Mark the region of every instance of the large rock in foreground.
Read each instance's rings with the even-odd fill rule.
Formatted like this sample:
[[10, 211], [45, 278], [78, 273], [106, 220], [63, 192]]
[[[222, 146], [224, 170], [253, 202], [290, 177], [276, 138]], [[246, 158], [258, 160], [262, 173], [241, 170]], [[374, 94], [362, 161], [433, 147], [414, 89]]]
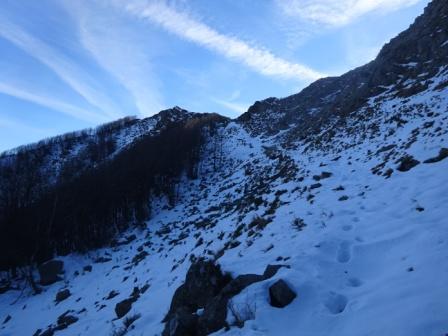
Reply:
[[[227, 310], [229, 301], [247, 287], [257, 282], [263, 281], [275, 275], [281, 265], [268, 265], [263, 275], [251, 274], [246, 274], [240, 275], [233, 279], [229, 275], [223, 274], [219, 266], [211, 261], [202, 260], [191, 265], [186, 277], [185, 283], [178, 288], [173, 297], [170, 309], [164, 320], [166, 323], [162, 336], [205, 336], [217, 331], [227, 326], [226, 320], [227, 316]], [[203, 310], [199, 317], [198, 312], [198, 308]]]
[[62, 261], [58, 260], [51, 260], [41, 264], [38, 268], [39, 273], [40, 277], [40, 284], [45, 286], [48, 285], [52, 284], [58, 281], [59, 281], [63, 279], [59, 276], [63, 274], [63, 270], [64, 264]]
[[282, 308], [288, 305], [296, 298], [297, 294], [287, 285], [285, 281], [280, 279], [272, 285], [269, 289], [270, 303], [273, 307]]
[[124, 316], [131, 310], [134, 300], [127, 298], [129, 299], [126, 299], [117, 303], [115, 307], [115, 312], [117, 316], [117, 318], [121, 318]]

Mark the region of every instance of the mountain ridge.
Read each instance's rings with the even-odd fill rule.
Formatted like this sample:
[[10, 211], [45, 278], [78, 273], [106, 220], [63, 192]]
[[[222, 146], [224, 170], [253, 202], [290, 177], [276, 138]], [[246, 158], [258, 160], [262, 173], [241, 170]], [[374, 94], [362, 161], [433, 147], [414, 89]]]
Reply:
[[[270, 98], [256, 103], [250, 107], [248, 111], [237, 119], [247, 122], [252, 131], [257, 128], [256, 134], [263, 133], [263, 121], [268, 119], [269, 113], [264, 113], [268, 110], [277, 110], [277, 114], [284, 114], [283, 118], [277, 116], [273, 124], [265, 125], [267, 133], [271, 134], [279, 128], [283, 129], [288, 127], [292, 123], [305, 125], [303, 130], [297, 125], [297, 132], [306, 135], [309, 128], [313, 131], [317, 131], [320, 124], [324, 124], [328, 118], [339, 116], [344, 117], [366, 102], [368, 98], [386, 91], [386, 86], [392, 84], [399, 85], [398, 90], [399, 95], [415, 94], [424, 89], [424, 84], [417, 83], [410, 88], [404, 89], [400, 75], [407, 80], [414, 78], [423, 73], [427, 73], [427, 78], [435, 76], [439, 67], [448, 56], [448, 48], [439, 48], [448, 38], [448, 32], [444, 20], [448, 14], [448, 4], [443, 1], [432, 1], [425, 9], [424, 13], [416, 19], [410, 27], [383, 46], [375, 60], [339, 76], [319, 79], [298, 93], [282, 99]], [[403, 63], [415, 62], [415, 66], [405, 67]], [[424, 62], [430, 58], [434, 60], [429, 64]], [[405, 48], [406, 52], [402, 53], [400, 48]], [[258, 122], [256, 114], [261, 114]]]
[[[391, 335], [440, 336], [447, 332], [446, 284], [448, 280], [446, 226], [448, 150], [448, 2], [435, 0], [406, 32], [399, 35], [380, 51], [379, 62], [349, 72], [346, 79], [323, 79], [295, 95], [283, 99], [271, 98], [254, 104], [245, 115], [233, 120], [214, 114], [197, 114], [175, 107], [142, 122], [129, 119], [105, 127], [103, 137], [87, 136], [86, 144], [65, 147], [57, 141], [41, 154], [24, 151], [13, 166], [0, 158], [0, 199], [16, 206], [12, 222], [1, 218], [12, 209], [0, 206], [1, 243], [0, 317], [5, 316], [0, 335], [162, 335], [179, 336], [208, 334], [219, 335]], [[57, 274], [56, 282], [48, 286], [34, 267], [53, 256], [63, 262], [64, 273]], [[274, 284], [297, 294], [281, 309], [271, 298]], [[61, 171], [57, 163], [70, 158], [83, 163], [61, 181], [53, 178]], [[371, 87], [353, 91], [364, 77], [371, 79]], [[4, 194], [6, 181], [21, 194]], [[41, 238], [43, 242], [36, 253], [34, 246]], [[44, 155], [41, 164], [33, 155]], [[409, 63], [391, 62], [396, 57]], [[108, 149], [108, 138], [116, 144]], [[42, 193], [48, 200], [40, 204]], [[350, 84], [351, 77], [360, 77]]]

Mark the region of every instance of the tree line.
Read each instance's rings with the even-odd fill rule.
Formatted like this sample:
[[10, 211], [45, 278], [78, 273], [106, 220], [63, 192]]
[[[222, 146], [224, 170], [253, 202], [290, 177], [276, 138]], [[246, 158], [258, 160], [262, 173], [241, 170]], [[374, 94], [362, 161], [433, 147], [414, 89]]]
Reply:
[[[81, 252], [108, 244], [115, 235], [133, 224], [138, 224], [148, 219], [151, 213], [151, 205], [149, 201], [152, 196], [166, 195], [171, 202], [175, 202], [175, 186], [183, 172], [190, 178], [195, 178], [202, 144], [204, 140], [204, 129], [212, 130], [222, 118], [216, 115], [200, 115], [186, 122], [182, 121], [174, 122], [157, 135], [145, 136], [135, 141], [130, 147], [98, 165], [78, 175], [69, 174], [67, 178], [61, 177], [58, 182], [50, 186], [44, 184], [36, 190], [37, 173], [41, 167], [33, 167], [31, 162], [27, 162], [25, 171], [17, 172], [0, 167], [2, 178], [0, 206], [0, 270], [10, 270], [21, 266], [37, 264], [49, 259], [56, 255], [64, 255], [74, 251]], [[13, 178], [13, 174], [20, 174], [20, 180]], [[26, 192], [34, 188], [33, 197]], [[23, 151], [21, 160], [26, 160], [26, 153]]]

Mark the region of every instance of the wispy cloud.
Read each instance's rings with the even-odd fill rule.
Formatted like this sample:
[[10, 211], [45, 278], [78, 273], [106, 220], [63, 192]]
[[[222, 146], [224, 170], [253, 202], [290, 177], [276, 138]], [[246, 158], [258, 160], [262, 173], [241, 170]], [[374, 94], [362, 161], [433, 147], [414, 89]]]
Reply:
[[[159, 83], [154, 74], [148, 52], [141, 47], [142, 42], [131, 29], [127, 29], [127, 25], [116, 15], [108, 15], [107, 10], [101, 6], [101, 11], [87, 2], [70, 2], [66, 4], [70, 12], [78, 22], [79, 28], [80, 41], [83, 47], [88, 50], [99, 65], [119, 81], [132, 97], [135, 104], [140, 114], [146, 116], [156, 113], [165, 108], [162, 96], [158, 87]], [[103, 13], [99, 17], [98, 12]]]
[[187, 13], [179, 11], [174, 7], [167, 4], [163, 1], [137, 1], [130, 2], [115, 1], [124, 5], [127, 11], [140, 18], [145, 19], [184, 39], [215, 52], [225, 57], [240, 63], [263, 75], [279, 77], [285, 79], [295, 79], [305, 81], [311, 81], [324, 76], [323, 74], [304, 65], [291, 62], [276, 56], [268, 50], [251, 45], [235, 37], [226, 35], [215, 30], [199, 20], [196, 19]]
[[105, 122], [107, 119], [103, 116], [97, 114], [74, 106], [61, 101], [19, 88], [15, 87], [10, 84], [0, 82], [0, 93], [11, 96], [16, 98], [34, 103], [51, 109], [55, 111], [64, 113], [72, 117], [82, 120], [94, 123], [95, 122]]
[[225, 107], [225, 108], [234, 112], [236, 112], [237, 115], [241, 114], [247, 111], [248, 105], [234, 102], [230, 101], [227, 101], [219, 99], [212, 99], [214, 102]]
[[[98, 114], [92, 117], [100, 118], [104, 116], [111, 118], [115, 118], [122, 115], [116, 108], [114, 104], [98, 89], [94, 79], [80, 67], [56, 50], [28, 33], [18, 26], [9, 21], [4, 17], [0, 17], [0, 37], [4, 38], [23, 50], [49, 68], [71, 88], [87, 101], [90, 104], [99, 110]], [[72, 109], [65, 109], [66, 111]]]
[[226, 98], [222, 99], [218, 98], [213, 98], [212, 96], [212, 101], [220, 105], [233, 112], [235, 116], [237, 116], [247, 111], [247, 110], [250, 105], [250, 104], [240, 102], [236, 101], [240, 98], [241, 94], [241, 90], [235, 90]]
[[413, 5], [421, 0], [276, 0], [277, 3], [287, 16], [294, 16], [312, 22], [329, 26], [342, 26], [348, 24], [359, 17], [370, 12], [389, 12], [404, 7]]

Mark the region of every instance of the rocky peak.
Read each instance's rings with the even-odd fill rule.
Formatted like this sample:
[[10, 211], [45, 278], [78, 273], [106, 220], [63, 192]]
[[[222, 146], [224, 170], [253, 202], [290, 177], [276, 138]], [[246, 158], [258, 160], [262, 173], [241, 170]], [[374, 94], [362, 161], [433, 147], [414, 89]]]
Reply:
[[193, 113], [188, 111], [188, 110], [180, 108], [179, 106], [174, 106], [174, 107], [160, 111], [157, 115], [159, 116], [161, 121], [162, 120], [173, 121], [173, 122], [187, 119], [192, 116]]
[[294, 124], [296, 128], [294, 133], [300, 138], [306, 137], [309, 132], [314, 133], [331, 118], [346, 116], [360, 107], [370, 98], [390, 89], [391, 84], [397, 91], [397, 95], [404, 97], [420, 92], [427, 88], [430, 83], [430, 79], [440, 72], [440, 68], [448, 63], [448, 2], [444, 0], [434, 0], [426, 8], [423, 14], [417, 18], [411, 26], [384, 46], [375, 60], [365, 65], [348, 72], [338, 77], [329, 77], [320, 79], [310, 85], [297, 94], [282, 99], [270, 98], [254, 104], [238, 120], [243, 123], [253, 134], [273, 134]]

